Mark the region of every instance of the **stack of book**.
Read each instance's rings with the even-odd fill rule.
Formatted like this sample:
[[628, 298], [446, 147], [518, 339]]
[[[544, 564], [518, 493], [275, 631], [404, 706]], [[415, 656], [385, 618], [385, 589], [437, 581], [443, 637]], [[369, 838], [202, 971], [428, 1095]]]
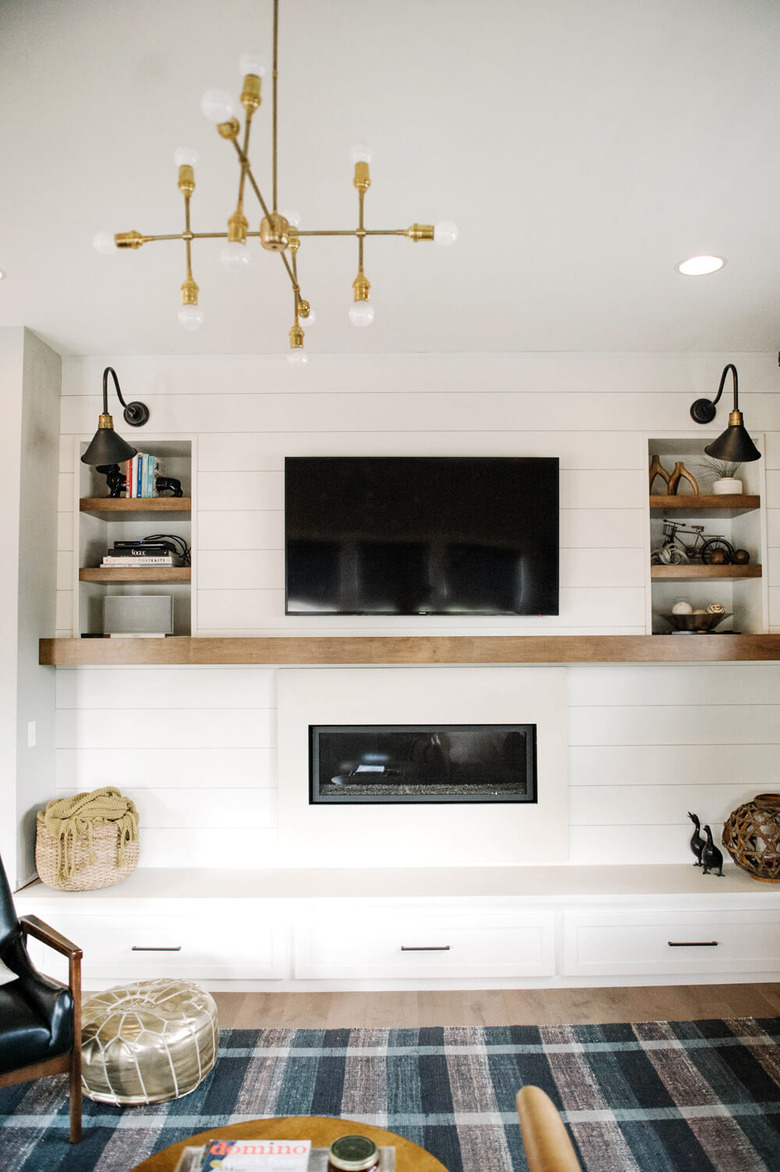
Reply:
[[124, 543], [115, 544], [113, 548], [108, 550], [101, 563], [102, 567], [122, 568], [127, 567], [171, 567], [183, 565], [181, 557], [172, 551], [168, 543], [143, 542], [136, 545]]
[[126, 493], [127, 498], [151, 498], [155, 496], [155, 481], [159, 468], [159, 462], [155, 456], [139, 452], [131, 460], [126, 461], [125, 472], [127, 482]]

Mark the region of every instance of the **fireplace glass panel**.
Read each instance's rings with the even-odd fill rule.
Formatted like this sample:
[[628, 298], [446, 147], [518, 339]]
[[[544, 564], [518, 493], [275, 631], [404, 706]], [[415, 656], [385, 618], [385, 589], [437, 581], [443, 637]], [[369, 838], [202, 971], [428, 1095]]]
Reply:
[[438, 802], [536, 802], [536, 726], [531, 724], [481, 725], [432, 725], [310, 726], [310, 799], [311, 803]]

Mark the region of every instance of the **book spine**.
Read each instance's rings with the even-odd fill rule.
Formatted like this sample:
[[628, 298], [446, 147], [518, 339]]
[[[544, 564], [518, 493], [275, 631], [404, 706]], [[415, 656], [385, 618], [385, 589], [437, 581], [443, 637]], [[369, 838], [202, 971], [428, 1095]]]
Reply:
[[142, 477], [143, 471], [143, 454], [139, 453], [135, 458], [136, 464], [136, 495], [139, 497], [143, 497], [143, 481]]
[[132, 498], [134, 494], [133, 493], [132, 461], [130, 457], [126, 463], [126, 494], [128, 498]]

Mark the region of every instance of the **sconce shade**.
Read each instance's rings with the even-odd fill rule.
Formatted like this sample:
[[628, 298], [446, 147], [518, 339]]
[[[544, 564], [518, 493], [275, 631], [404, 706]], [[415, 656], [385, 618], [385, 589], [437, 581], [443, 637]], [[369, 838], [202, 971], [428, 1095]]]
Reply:
[[761, 458], [761, 454], [756, 447], [743, 424], [742, 411], [730, 411], [728, 428], [716, 439], [703, 450], [712, 457], [726, 462], [743, 463], [757, 460]]
[[103, 371], [103, 405], [96, 434], [81, 458], [85, 464], [99, 466], [119, 464], [128, 460], [137, 454], [137, 449], [133, 447], [114, 431], [112, 417], [108, 412], [108, 376], [112, 377], [116, 394], [124, 409], [124, 418], [129, 425], [135, 427], [144, 425], [149, 417], [149, 410], [145, 404], [135, 401], [128, 404], [123, 398], [116, 373], [110, 366]]
[[[98, 466], [122, 463], [132, 458], [137, 453], [137, 449], [133, 447], [114, 431], [111, 416], [101, 416], [101, 423], [91, 442], [81, 458], [85, 464]], [[104, 418], [109, 420], [108, 426], [103, 424]]]

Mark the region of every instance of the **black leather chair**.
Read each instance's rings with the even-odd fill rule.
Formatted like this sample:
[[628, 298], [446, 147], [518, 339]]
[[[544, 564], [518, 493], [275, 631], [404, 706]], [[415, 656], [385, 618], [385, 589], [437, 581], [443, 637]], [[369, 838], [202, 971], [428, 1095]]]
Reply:
[[[65, 1072], [70, 1074], [70, 1142], [78, 1143], [81, 1137], [81, 950], [35, 916], [17, 917], [9, 884], [0, 860], [0, 961], [18, 977], [0, 986], [0, 1087]], [[69, 983], [67, 987], [37, 972], [31, 961], [26, 946], [28, 936], [32, 936], [69, 958]]]

